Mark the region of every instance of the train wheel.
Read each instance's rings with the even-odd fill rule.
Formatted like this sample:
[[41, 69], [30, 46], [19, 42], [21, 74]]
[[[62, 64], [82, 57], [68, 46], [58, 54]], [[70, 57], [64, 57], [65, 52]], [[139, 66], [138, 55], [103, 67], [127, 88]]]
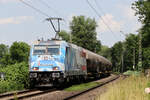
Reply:
[[71, 82], [70, 81], [69, 77], [67, 77], [66, 80], [67, 83]]
[[96, 75], [96, 79], [99, 79], [101, 76], [99, 73]]
[[65, 86], [70, 86], [71, 85], [70, 80], [70, 79], [71, 78], [67, 77], [65, 82]]
[[83, 76], [83, 81], [86, 82], [87, 82], [87, 76]]
[[30, 87], [31, 89], [35, 88], [36, 80], [34, 79], [30, 79]]

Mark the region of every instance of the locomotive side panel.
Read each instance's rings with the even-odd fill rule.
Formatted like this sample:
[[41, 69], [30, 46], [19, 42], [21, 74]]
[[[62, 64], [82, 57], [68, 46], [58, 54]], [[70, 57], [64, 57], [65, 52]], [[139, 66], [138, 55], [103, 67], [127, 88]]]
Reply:
[[70, 44], [69, 48], [68, 49], [67, 47], [68, 51], [66, 55], [67, 60], [66, 58], [66, 60], [68, 64], [69, 65], [66, 65], [68, 70], [68, 74], [69, 76], [82, 75], [86, 75], [87, 74], [86, 67], [86, 59], [83, 55], [82, 57], [82, 49], [79, 47], [78, 47], [75, 45]]

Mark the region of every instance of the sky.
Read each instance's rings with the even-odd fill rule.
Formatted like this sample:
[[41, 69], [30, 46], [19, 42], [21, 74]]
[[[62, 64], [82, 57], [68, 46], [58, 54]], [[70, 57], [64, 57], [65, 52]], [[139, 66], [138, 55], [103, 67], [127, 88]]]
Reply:
[[[98, 40], [101, 40], [101, 43], [110, 47], [114, 45], [116, 42], [125, 40], [125, 35], [124, 35], [119, 31], [121, 31], [125, 34], [133, 33], [137, 35], [137, 31], [141, 26], [140, 22], [138, 22], [138, 18], [134, 15], [135, 11], [131, 9], [132, 3], [136, 1], [137, 0], [88, 0], [91, 4], [97, 11], [101, 17], [98, 16], [90, 7], [87, 2], [87, 0], [22, 0], [25, 2], [45, 13], [49, 16], [52, 17], [60, 17], [64, 19], [65, 20], [61, 22], [61, 29], [64, 30], [70, 31], [69, 26], [70, 21], [71, 23], [72, 17], [73, 16], [79, 16], [81, 15], [95, 19], [98, 25], [96, 29], [97, 33], [97, 36]], [[21, 41], [29, 43], [27, 44], [32, 44], [32, 42], [40, 38], [49, 39], [53, 37], [54, 37], [55, 33], [52, 27], [49, 22], [44, 20], [47, 18], [47, 17], [24, 4], [18, 0], [0, 0], [0, 45], [1, 43], [9, 45], [16, 41]]]

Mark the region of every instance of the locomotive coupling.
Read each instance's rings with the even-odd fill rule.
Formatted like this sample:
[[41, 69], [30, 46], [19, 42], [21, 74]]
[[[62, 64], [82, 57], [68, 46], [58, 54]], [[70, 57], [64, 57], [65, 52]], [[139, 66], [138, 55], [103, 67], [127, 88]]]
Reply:
[[55, 78], [59, 78], [60, 77], [60, 73], [52, 73], [52, 77]]

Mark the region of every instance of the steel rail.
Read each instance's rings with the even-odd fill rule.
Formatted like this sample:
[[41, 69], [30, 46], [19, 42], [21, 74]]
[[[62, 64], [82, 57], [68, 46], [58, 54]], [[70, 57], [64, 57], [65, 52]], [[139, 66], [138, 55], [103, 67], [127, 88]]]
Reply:
[[[42, 91], [41, 92], [32, 94], [21, 96], [16, 97], [18, 100], [28, 98], [40, 95], [51, 92], [54, 92], [56, 89], [55, 88], [53, 89]], [[11, 99], [9, 100], [15, 100], [13, 99], [15, 98]]]
[[[45, 90], [41, 91], [37, 89], [29, 90], [18, 91], [10, 93], [1, 94], [0, 97], [0, 99], [5, 100], [12, 100], [17, 99], [18, 100], [27, 98], [36, 96], [50, 92], [52, 92], [56, 90], [55, 88], [51, 88], [53, 89]], [[36, 92], [37, 91], [37, 93], [33, 93]]]
[[28, 90], [16, 91], [11, 92], [7, 93], [4, 93], [0, 94], [0, 98], [8, 97], [9, 96], [13, 96], [15, 94], [21, 94], [29, 92], [36, 91], [36, 89], [32, 89], [34, 90]]
[[65, 98], [62, 100], [69, 100], [84, 94], [85, 93], [86, 93], [97, 88], [105, 85], [119, 78], [120, 76], [119, 74], [118, 76], [109, 80], [105, 82], [102, 82], [101, 84], [86, 90], [80, 92], [71, 96]]

